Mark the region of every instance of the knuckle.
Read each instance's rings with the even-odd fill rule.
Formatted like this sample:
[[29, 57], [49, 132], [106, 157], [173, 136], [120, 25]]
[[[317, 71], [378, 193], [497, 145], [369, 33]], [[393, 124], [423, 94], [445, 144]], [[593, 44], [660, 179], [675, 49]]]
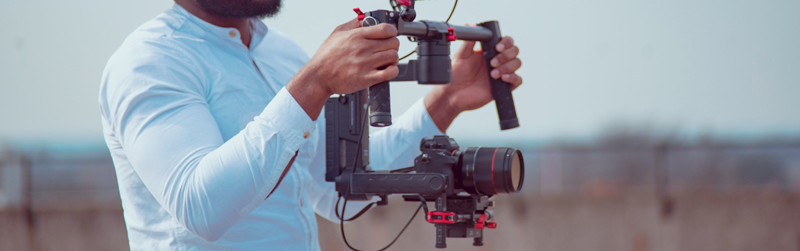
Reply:
[[396, 61], [399, 59], [399, 56], [396, 50], [388, 50], [387, 52], [386, 50], [387, 58], [391, 60]]
[[354, 60], [356, 65], [363, 65], [367, 63], [367, 59], [366, 57], [358, 56], [357, 56], [355, 60]]
[[500, 64], [501, 64], [508, 61], [508, 59], [506, 55], [504, 54], [506, 53], [501, 53], [499, 54], [494, 58], [497, 59]]
[[354, 25], [355, 19], [353, 19], [349, 21], [339, 25], [335, 28], [336, 31], [340, 31], [347, 30]]
[[352, 31], [348, 31], [348, 32], [343, 33], [342, 37], [343, 36], [348, 40], [354, 40], [358, 38], [359, 37], [357, 32]]
[[514, 60], [509, 63], [502, 66], [502, 71], [506, 73], [510, 73], [516, 71], [521, 65], [519, 61]]

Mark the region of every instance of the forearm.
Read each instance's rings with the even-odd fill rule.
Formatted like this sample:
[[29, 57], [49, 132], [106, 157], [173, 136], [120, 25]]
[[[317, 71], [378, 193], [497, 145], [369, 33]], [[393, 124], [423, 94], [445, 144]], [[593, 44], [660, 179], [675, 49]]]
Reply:
[[453, 106], [449, 96], [446, 93], [445, 88], [437, 86], [427, 93], [424, 99], [425, 107], [430, 117], [441, 132], [446, 132], [449, 127], [455, 119], [461, 112], [461, 111]]
[[173, 182], [164, 183], [163, 200], [176, 217], [188, 230], [204, 239], [211, 241], [219, 238], [245, 215], [264, 202], [272, 191], [277, 188], [283, 173], [287, 171], [294, 155], [292, 149], [298, 148], [280, 139], [279, 135], [272, 133], [257, 132], [257, 129], [246, 129], [241, 134], [236, 136], [215, 150], [202, 157], [195, 166], [188, 165], [176, 170], [183, 173], [172, 177]]
[[[264, 111], [235, 136], [224, 143], [214, 118], [202, 103], [184, 104], [180, 99], [158, 103], [151, 101], [130, 105], [135, 109], [125, 113], [118, 123], [125, 125], [119, 133], [131, 164], [154, 197], [165, 209], [191, 232], [207, 240], [214, 240], [222, 235], [242, 217], [264, 201], [270, 191], [276, 187], [281, 176], [297, 150], [306, 142], [305, 132], [313, 132], [314, 122], [309, 119], [287, 91], [282, 90], [267, 106]], [[143, 120], [126, 118], [148, 118]]]

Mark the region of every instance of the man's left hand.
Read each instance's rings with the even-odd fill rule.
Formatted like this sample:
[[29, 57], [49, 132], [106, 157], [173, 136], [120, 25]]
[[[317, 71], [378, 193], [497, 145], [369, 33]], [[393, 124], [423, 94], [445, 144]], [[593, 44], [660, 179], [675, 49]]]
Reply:
[[511, 37], [503, 37], [496, 46], [498, 55], [491, 60], [492, 72], [487, 72], [487, 66], [481, 50], [474, 50], [475, 42], [465, 41], [455, 54], [452, 63], [452, 82], [447, 85], [437, 85], [425, 96], [425, 105], [434, 122], [440, 130], [444, 132], [457, 115], [464, 111], [477, 109], [487, 104], [493, 100], [489, 78], [500, 79], [510, 84], [513, 90], [522, 85], [522, 78], [515, 73], [521, 66], [521, 60], [517, 57], [520, 51]]

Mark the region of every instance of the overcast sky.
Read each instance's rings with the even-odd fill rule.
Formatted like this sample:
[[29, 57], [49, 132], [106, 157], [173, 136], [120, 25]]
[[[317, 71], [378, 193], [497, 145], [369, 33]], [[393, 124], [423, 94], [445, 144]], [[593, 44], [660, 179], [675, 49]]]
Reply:
[[[455, 138], [535, 141], [544, 139], [592, 137], [610, 124], [627, 123], [648, 123], [658, 128], [677, 128], [685, 134], [711, 133], [722, 135], [800, 135], [800, 1], [710, 0], [613, 0], [491, 1], [461, 0], [452, 20], [455, 24], [474, 23], [494, 19], [499, 20], [504, 34], [513, 36], [521, 50], [523, 85], [514, 94], [522, 128], [500, 132], [494, 105], [461, 115], [448, 133]], [[133, 29], [173, 5], [167, 0], [107, 1], [103, 0], [59, 1], [47, 0], [1, 0], [0, 5], [0, 140], [102, 142], [97, 98], [100, 76], [107, 59]], [[335, 26], [354, 17], [353, 6], [368, 10], [390, 8], [385, 0], [310, 1], [285, 0], [281, 15], [265, 21], [269, 27], [287, 33], [311, 55]], [[420, 98], [429, 87], [399, 82], [392, 87], [395, 116]], [[418, 19], [444, 20], [453, 1], [442, 0], [417, 3]], [[414, 45], [405, 41], [401, 48], [402, 52], [410, 51]]]

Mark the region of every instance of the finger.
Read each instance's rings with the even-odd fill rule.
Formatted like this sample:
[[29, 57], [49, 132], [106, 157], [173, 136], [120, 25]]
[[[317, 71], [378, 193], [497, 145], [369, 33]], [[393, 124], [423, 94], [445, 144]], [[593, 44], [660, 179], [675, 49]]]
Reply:
[[373, 54], [369, 59], [369, 64], [375, 68], [393, 64], [397, 64], [398, 60], [398, 50], [385, 50]]
[[502, 76], [501, 75], [514, 73], [515, 71], [521, 67], [521, 61], [518, 57], [492, 70], [490, 74], [494, 79], [498, 79]]
[[369, 39], [385, 39], [397, 36], [397, 30], [394, 26], [387, 24], [383, 23], [378, 25], [359, 28], [359, 32], [362, 37]]
[[502, 80], [505, 82], [510, 84], [513, 90], [520, 86], [522, 83], [522, 79], [519, 75], [515, 74], [505, 74], [502, 76]]
[[377, 84], [378, 83], [390, 80], [396, 77], [399, 73], [399, 69], [397, 64], [392, 64], [381, 70], [377, 69], [373, 70], [368, 73], [366, 77], [367, 81]]
[[341, 31], [345, 31], [354, 29], [359, 27], [360, 26], [360, 22], [355, 18], [347, 22], [336, 27], [335, 32]]
[[506, 36], [501, 39], [496, 46], [496, 50], [499, 52], [503, 52], [505, 49], [510, 48], [514, 45], [514, 40], [510, 36]]
[[474, 54], [474, 49], [476, 42], [474, 41], [464, 41], [462, 45], [458, 48], [456, 54], [456, 58], [465, 58], [469, 57]]
[[519, 48], [516, 46], [514, 46], [510, 49], [506, 50], [496, 56], [490, 61], [490, 65], [493, 67], [497, 67], [504, 64], [517, 57], [519, 53]]
[[396, 36], [391, 38], [382, 40], [375, 40], [376, 42], [374, 46], [374, 50], [376, 51], [395, 50], [395, 51], [399, 50], [400, 43], [399, 38], [398, 40]]

